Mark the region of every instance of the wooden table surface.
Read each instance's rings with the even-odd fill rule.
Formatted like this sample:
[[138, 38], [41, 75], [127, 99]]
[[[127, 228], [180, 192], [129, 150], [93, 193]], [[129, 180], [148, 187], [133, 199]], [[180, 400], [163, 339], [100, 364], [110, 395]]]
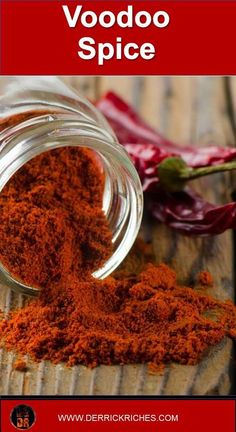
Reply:
[[[2, 350], [0, 354], [0, 394], [14, 395], [27, 394], [57, 395], [55, 394], [74, 395], [225, 395], [233, 393], [233, 366], [234, 358], [232, 342], [226, 339], [212, 351], [198, 366], [188, 366], [172, 365], [166, 368], [162, 375], [149, 374], [145, 365], [127, 366], [101, 366], [92, 370], [79, 366], [69, 369], [60, 364], [55, 366], [46, 361], [38, 364], [29, 363], [29, 370], [25, 373], [14, 371], [12, 367], [15, 355]], [[95, 99], [111, 88], [132, 104], [149, 123], [171, 139], [183, 145], [188, 143], [199, 145], [210, 143], [233, 146], [235, 142], [236, 120], [236, 78], [210, 77], [65, 77], [64, 80], [82, 92], [86, 96]], [[214, 276], [216, 288], [213, 294], [221, 299], [234, 298], [234, 239], [231, 231], [215, 237], [207, 238], [187, 238], [157, 223], [152, 229], [151, 237], [157, 262], [167, 262], [176, 269], [180, 280], [191, 281], [200, 269], [208, 269]], [[221, 203], [231, 200], [231, 195], [235, 188], [235, 176], [231, 174], [218, 174], [213, 177], [195, 181], [195, 188], [211, 201]], [[23, 298], [3, 287], [0, 291], [0, 308], [6, 310], [22, 304]]]

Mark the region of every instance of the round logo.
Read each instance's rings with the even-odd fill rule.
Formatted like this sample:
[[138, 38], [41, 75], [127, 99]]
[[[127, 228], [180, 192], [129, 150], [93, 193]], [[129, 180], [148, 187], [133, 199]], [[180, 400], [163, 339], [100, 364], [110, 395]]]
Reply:
[[33, 409], [30, 406], [22, 404], [15, 407], [13, 409], [10, 415], [10, 419], [13, 426], [19, 430], [27, 430], [31, 428], [34, 424], [36, 419], [35, 413]]

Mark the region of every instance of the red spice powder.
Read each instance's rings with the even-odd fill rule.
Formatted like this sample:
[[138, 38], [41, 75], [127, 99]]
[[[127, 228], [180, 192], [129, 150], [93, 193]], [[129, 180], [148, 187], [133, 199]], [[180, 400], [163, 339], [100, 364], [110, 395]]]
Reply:
[[0, 259], [2, 263], [15, 277], [32, 286], [43, 287], [50, 283], [66, 281], [67, 277], [74, 274], [81, 280], [103, 265], [112, 252], [111, 233], [106, 219], [102, 210], [102, 203], [104, 184], [104, 177], [100, 169], [98, 161], [91, 150], [69, 147], [57, 149], [41, 154], [24, 165], [11, 179], [4, 188], [0, 195]]
[[207, 271], [201, 271], [198, 275], [198, 280], [201, 285], [210, 287], [211, 286], [213, 285], [213, 279], [211, 274]]
[[13, 369], [20, 372], [26, 372], [27, 370], [27, 364], [25, 360], [21, 359], [17, 359], [14, 363], [13, 365]]
[[[29, 354], [34, 361], [45, 359], [50, 360], [54, 363], [65, 362], [69, 365], [81, 364], [93, 367], [100, 364], [148, 363], [156, 367], [172, 361], [184, 364], [195, 364], [205, 355], [208, 349], [218, 343], [226, 336], [236, 337], [236, 307], [230, 302], [220, 302], [191, 288], [177, 285], [175, 272], [164, 264], [157, 266], [150, 265], [138, 275], [117, 280], [111, 277], [101, 281], [92, 279], [82, 282], [72, 278], [67, 286], [48, 287], [43, 290], [38, 298], [23, 308], [10, 313], [7, 319], [3, 320], [0, 325], [0, 336], [8, 350], [15, 350], [22, 354]], [[214, 315], [214, 319], [209, 317], [209, 312]]]

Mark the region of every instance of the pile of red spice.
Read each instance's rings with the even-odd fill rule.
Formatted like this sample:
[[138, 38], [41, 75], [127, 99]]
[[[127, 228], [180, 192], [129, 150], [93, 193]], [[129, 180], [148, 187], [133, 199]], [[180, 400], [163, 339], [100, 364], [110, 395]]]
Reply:
[[[24, 165], [7, 184], [0, 195], [0, 260], [14, 276], [28, 284], [42, 288], [38, 298], [29, 300], [25, 306], [12, 312], [0, 322], [0, 339], [3, 346], [22, 355], [28, 354], [35, 361], [46, 359], [55, 363], [63, 361], [69, 365], [82, 364], [93, 367], [99, 364], [120, 364], [144, 362], [157, 367], [172, 361], [184, 364], [196, 364], [209, 349], [227, 336], [236, 338], [236, 309], [232, 302], [221, 302], [199, 291], [177, 284], [175, 272], [164, 264], [157, 266], [149, 264], [139, 275], [121, 270], [113, 276], [101, 281], [93, 279], [91, 273], [103, 264], [112, 252], [111, 233], [102, 209], [104, 178], [95, 155], [90, 150], [74, 148], [63, 148], [44, 153]], [[204, 271], [198, 280], [203, 287], [212, 283], [211, 276]], [[26, 367], [22, 362], [14, 367], [19, 370]]]
[[22, 354], [29, 354], [32, 359], [38, 361], [44, 359], [50, 360], [55, 363], [63, 361], [70, 365], [81, 364], [93, 367], [99, 364], [121, 364], [147, 362], [156, 367], [172, 361], [184, 364], [194, 364], [199, 361], [209, 348], [221, 341], [225, 336], [236, 337], [236, 307], [230, 302], [222, 302], [191, 288], [177, 285], [175, 272], [163, 264], [157, 266], [151, 265], [137, 276], [129, 277], [118, 280], [110, 277], [102, 281], [91, 279], [83, 283], [73, 277], [68, 284], [45, 288], [37, 299], [29, 302], [24, 308], [11, 312], [7, 319], [3, 320], [0, 325], [0, 334], [6, 348]]
[[106, 219], [102, 210], [102, 204], [104, 184], [104, 176], [94, 153], [87, 149], [68, 147], [46, 152], [36, 157], [24, 165], [10, 180], [0, 194], [0, 261], [8, 269], [10, 273], [30, 286], [44, 287], [54, 282], [61, 283], [73, 274], [81, 280], [103, 265], [112, 252], [111, 233]]

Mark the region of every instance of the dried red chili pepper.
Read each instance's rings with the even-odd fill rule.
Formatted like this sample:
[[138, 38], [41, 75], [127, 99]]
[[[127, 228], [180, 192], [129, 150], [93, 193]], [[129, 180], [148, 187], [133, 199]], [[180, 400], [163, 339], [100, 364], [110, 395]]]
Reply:
[[97, 102], [97, 106], [106, 117], [116, 134], [120, 143], [126, 146], [126, 144], [152, 144], [167, 155], [172, 155], [181, 156], [184, 161], [191, 167], [198, 167], [212, 165], [226, 162], [236, 158], [236, 149], [234, 148], [211, 145], [202, 147], [180, 146], [163, 137], [160, 133], [153, 129], [143, 121], [139, 115], [125, 102], [118, 96], [112, 92], [108, 92], [104, 97]]
[[187, 188], [183, 191], [175, 193], [162, 192], [164, 190], [156, 190], [156, 193], [152, 194], [147, 201], [147, 205], [151, 213], [156, 219], [177, 230], [183, 233], [191, 235], [198, 235], [202, 236], [219, 234], [228, 229], [236, 229], [236, 202], [232, 202], [228, 204], [217, 206], [206, 201], [198, 194], [189, 188]]
[[231, 203], [219, 206], [209, 203], [189, 188], [185, 188], [187, 181], [211, 173], [236, 169], [236, 149], [211, 145], [203, 147], [179, 146], [168, 140], [145, 123], [134, 110], [114, 93], [108, 92], [96, 105], [106, 117], [114, 130], [120, 142], [126, 149], [132, 158], [139, 173], [147, 200], [147, 204], [151, 213], [155, 218], [173, 228], [187, 234], [208, 235], [219, 234], [230, 228], [236, 228], [236, 203]]

